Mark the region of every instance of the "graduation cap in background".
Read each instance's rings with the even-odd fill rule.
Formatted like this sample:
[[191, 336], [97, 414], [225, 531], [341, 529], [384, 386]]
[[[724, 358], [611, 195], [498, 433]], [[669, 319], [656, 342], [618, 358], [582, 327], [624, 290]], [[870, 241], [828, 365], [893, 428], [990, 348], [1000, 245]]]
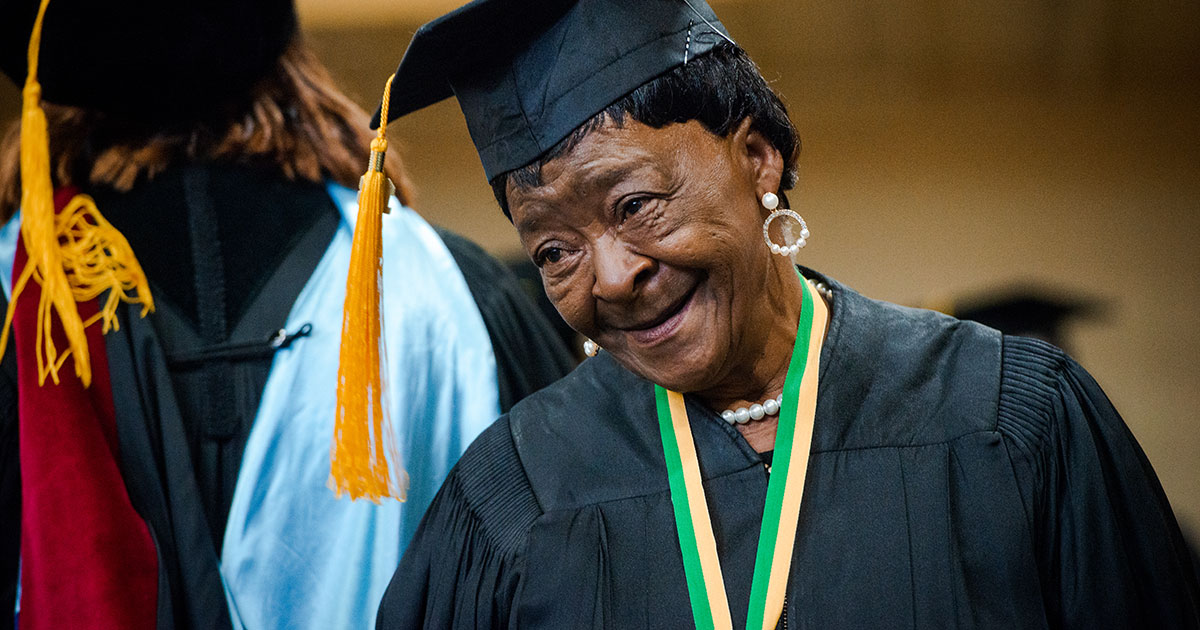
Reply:
[[712, 9], [701, 0], [476, 0], [418, 29], [397, 69], [390, 91], [390, 120], [456, 95], [488, 179], [532, 162], [601, 110], [656, 77], [711, 49], [720, 40], [732, 41]]
[[1073, 320], [1091, 320], [1101, 318], [1107, 310], [1105, 303], [1095, 299], [1067, 296], [1047, 290], [1030, 287], [1019, 287], [1000, 291], [991, 291], [955, 301], [952, 315], [962, 319], [975, 321], [1001, 331], [1007, 334], [1038, 338], [1060, 347], [1068, 345], [1063, 332], [1066, 325]]
[[[243, 93], [272, 68], [296, 32], [297, 23], [292, 0], [211, 0], [189, 1], [138, 0], [53, 0], [47, 7], [41, 34], [38, 74], [45, 102], [158, 119], [173, 119], [187, 113], [197, 113], [229, 97]], [[35, 0], [0, 0], [0, 69], [20, 87], [27, 75], [27, 48], [40, 3]]]

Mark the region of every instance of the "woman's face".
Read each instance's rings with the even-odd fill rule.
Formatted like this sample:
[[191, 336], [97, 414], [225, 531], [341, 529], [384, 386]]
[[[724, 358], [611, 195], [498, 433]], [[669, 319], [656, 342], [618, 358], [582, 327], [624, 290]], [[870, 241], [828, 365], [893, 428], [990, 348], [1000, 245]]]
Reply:
[[765, 213], [758, 201], [763, 193], [777, 190], [783, 169], [780, 154], [745, 121], [727, 137], [715, 136], [696, 121], [656, 129], [628, 119], [620, 127], [610, 122], [585, 137], [573, 150], [543, 165], [541, 187], [519, 188], [510, 181], [507, 192], [511, 213], [524, 247], [541, 271], [547, 294], [570, 326], [592, 339], [633, 372], [675, 391], [702, 391], [719, 385], [734, 370], [751, 365], [764, 344], [757, 333], [770, 327], [758, 320], [769, 310], [761, 308], [773, 261], [760, 236]]

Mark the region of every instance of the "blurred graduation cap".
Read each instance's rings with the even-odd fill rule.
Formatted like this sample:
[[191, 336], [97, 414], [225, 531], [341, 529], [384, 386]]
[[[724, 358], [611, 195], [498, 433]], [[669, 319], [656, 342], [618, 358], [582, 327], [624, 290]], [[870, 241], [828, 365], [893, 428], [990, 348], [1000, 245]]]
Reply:
[[988, 292], [955, 301], [952, 315], [962, 319], [975, 321], [999, 330], [1007, 334], [1038, 338], [1061, 347], [1067, 345], [1064, 333], [1065, 326], [1072, 321], [1094, 320], [1103, 317], [1108, 305], [1096, 299], [1063, 295], [1034, 287], [1017, 287], [1005, 290]]
[[532, 162], [601, 110], [652, 79], [708, 51], [720, 40], [733, 41], [705, 0], [476, 0], [418, 29], [397, 69], [390, 91], [389, 121], [452, 96], [457, 97], [488, 179]]
[[[204, 0], [194, 1], [130, 0], [53, 0], [47, 7], [42, 30], [38, 71], [44, 101], [151, 118], [171, 118], [202, 110], [227, 98], [239, 95], [269, 71], [296, 32], [296, 19], [292, 0]], [[25, 82], [27, 70], [27, 48], [40, 3], [35, 0], [0, 0], [0, 69], [19, 87]]]

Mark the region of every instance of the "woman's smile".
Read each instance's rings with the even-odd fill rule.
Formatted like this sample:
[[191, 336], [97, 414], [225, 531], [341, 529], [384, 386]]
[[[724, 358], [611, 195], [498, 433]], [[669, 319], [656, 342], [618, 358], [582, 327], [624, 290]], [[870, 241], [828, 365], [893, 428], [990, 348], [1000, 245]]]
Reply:
[[695, 286], [653, 320], [644, 325], [637, 325], [629, 327], [626, 331], [636, 344], [646, 347], [654, 346], [670, 338], [676, 331], [680, 329], [685, 318], [689, 311], [694, 298], [697, 292]]

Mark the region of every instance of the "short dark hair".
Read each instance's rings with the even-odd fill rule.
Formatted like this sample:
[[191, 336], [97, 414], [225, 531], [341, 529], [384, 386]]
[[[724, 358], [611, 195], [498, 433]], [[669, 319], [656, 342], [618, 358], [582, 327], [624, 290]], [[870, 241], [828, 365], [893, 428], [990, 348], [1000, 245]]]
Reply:
[[753, 128], [764, 136], [784, 158], [784, 172], [778, 193], [791, 189], [797, 183], [796, 163], [800, 148], [800, 139], [780, 97], [767, 83], [754, 63], [742, 48], [722, 42], [705, 55], [694, 59], [644, 84], [598, 113], [530, 164], [498, 175], [490, 182], [495, 196], [506, 216], [510, 216], [506, 196], [507, 185], [510, 177], [519, 188], [541, 185], [541, 169], [544, 164], [570, 151], [588, 135], [611, 120], [620, 126], [626, 116], [651, 127], [660, 128], [669, 124], [698, 120], [709, 132], [722, 137], [728, 136], [747, 117], [751, 118]]

